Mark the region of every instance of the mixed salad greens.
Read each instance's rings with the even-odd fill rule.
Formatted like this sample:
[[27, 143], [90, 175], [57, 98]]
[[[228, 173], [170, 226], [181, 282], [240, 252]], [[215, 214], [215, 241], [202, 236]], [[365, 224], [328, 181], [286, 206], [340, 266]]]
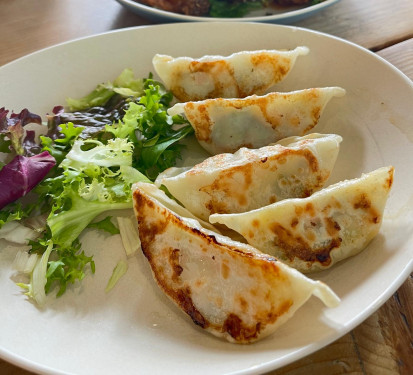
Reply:
[[[194, 131], [182, 116], [169, 116], [166, 111], [172, 101], [173, 95], [150, 76], [145, 79], [136, 79], [131, 69], [126, 69], [112, 82], [98, 85], [94, 91], [80, 99], [67, 99], [68, 112], [61, 106], [56, 106], [47, 117], [47, 125], [42, 123], [41, 117], [24, 109], [19, 113], [10, 113], [4, 108], [0, 108], [0, 151], [7, 154], [6, 161], [0, 165], [0, 237], [16, 242], [26, 241], [30, 248], [27, 252], [18, 252], [15, 263], [16, 270], [30, 275], [30, 282], [17, 284], [25, 289], [27, 295], [40, 305], [44, 304], [47, 293], [57, 287], [59, 296], [65, 292], [67, 285], [83, 279], [88, 268], [95, 272], [93, 255], [88, 256], [82, 249], [79, 235], [88, 227], [98, 228], [112, 234], [123, 233], [125, 247], [128, 254], [132, 252], [129, 248], [136, 237], [131, 220], [118, 220], [119, 229], [115, 226], [107, 213], [112, 210], [132, 208], [132, 183], [139, 181], [153, 181], [160, 172], [174, 165], [180, 154], [183, 145], [178, 142]], [[116, 281], [126, 270], [125, 262], [121, 262], [116, 267], [107, 288], [111, 289]], [[44, 135], [36, 136], [36, 130], [26, 130], [28, 124], [35, 124]], [[95, 218], [103, 213], [105, 218], [95, 223]]]

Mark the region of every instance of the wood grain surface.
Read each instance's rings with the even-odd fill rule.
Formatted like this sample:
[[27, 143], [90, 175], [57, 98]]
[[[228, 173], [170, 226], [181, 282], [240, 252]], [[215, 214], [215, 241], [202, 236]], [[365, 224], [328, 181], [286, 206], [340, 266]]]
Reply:
[[[26, 54], [61, 42], [114, 29], [140, 25], [152, 24], [152, 21], [141, 17], [123, 8], [120, 4], [112, 0], [0, 0], [1, 17], [0, 30], [2, 45], [0, 56], [0, 66]], [[391, 1], [385, 0], [341, 0], [341, 1], [306, 19], [294, 23], [294, 25], [328, 33], [351, 41], [375, 51], [413, 37], [413, 0], [405, 0]]]
[[[343, 374], [384, 375], [413, 374], [413, 280], [412, 274], [396, 293], [377, 311], [352, 331], [338, 340], [315, 353], [285, 367], [268, 373], [272, 375]], [[152, 21], [141, 17], [123, 8], [115, 0], [0, 0], [0, 31], [1, 41], [0, 66], [37, 50], [76, 38], [125, 27], [153, 24]], [[413, 0], [398, 0], [397, 2], [385, 0], [343, 0], [313, 16], [295, 23], [296, 26], [313, 29], [343, 38], [370, 49], [394, 65], [413, 81]], [[32, 373], [0, 359], [0, 375], [27, 375]], [[413, 102], [412, 104], [412, 127], [413, 125]]]

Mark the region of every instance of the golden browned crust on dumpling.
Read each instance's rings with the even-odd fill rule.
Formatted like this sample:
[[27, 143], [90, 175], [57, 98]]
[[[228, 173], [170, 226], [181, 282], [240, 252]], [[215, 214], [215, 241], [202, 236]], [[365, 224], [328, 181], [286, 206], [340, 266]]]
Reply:
[[271, 87], [285, 78], [293, 67], [298, 56], [308, 54], [308, 48], [300, 46], [290, 51], [267, 50], [253, 51], [246, 51], [235, 53], [229, 56], [206, 56], [196, 59], [188, 57], [182, 57], [174, 58], [170, 56], [157, 54], [153, 59], [154, 68], [166, 86], [180, 102], [204, 100], [204, 99], [224, 97], [229, 98], [240, 98], [255, 94], [263, 94]]
[[237, 213], [249, 211], [288, 198], [307, 197], [323, 187], [331, 172], [339, 150], [340, 136], [313, 134], [305, 137], [294, 137], [284, 140], [285, 146], [278, 144], [257, 149], [242, 149], [233, 154], [219, 154], [209, 158], [189, 169], [169, 177], [168, 173], [180, 170], [176, 168], [166, 171], [158, 176], [156, 184], [165, 186], [173, 196], [195, 215], [207, 221], [210, 214], [218, 213]]
[[250, 244], [264, 252], [276, 256], [291, 266], [305, 272], [328, 268], [337, 262], [362, 251], [379, 231], [387, 198], [392, 186], [394, 167], [384, 167], [358, 178], [340, 182], [316, 193], [306, 199], [288, 199], [244, 214], [222, 215], [211, 215], [210, 222], [223, 224], [243, 235]]
[[242, 244], [201, 227], [197, 221], [178, 216], [150, 196], [145, 192], [147, 184], [137, 183], [133, 194], [134, 208], [137, 217], [142, 250], [150, 264], [155, 280], [166, 295], [199, 326], [215, 335], [236, 343], [250, 343], [270, 334], [281, 324], [291, 317], [294, 313], [313, 293], [332, 307], [338, 303], [338, 297], [325, 285], [307, 278], [268, 255], [261, 253], [249, 245]]

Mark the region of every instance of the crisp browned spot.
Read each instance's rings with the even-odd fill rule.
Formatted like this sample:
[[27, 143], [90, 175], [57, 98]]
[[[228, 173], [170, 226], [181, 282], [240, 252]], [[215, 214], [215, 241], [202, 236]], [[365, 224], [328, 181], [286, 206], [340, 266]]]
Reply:
[[386, 190], [390, 190], [392, 186], [393, 182], [394, 169], [392, 166], [391, 169], [389, 171], [389, 177], [386, 179], [385, 184], [385, 188]]
[[241, 318], [235, 314], [230, 313], [224, 323], [222, 328], [224, 333], [226, 332], [237, 341], [249, 341], [252, 339], [257, 338], [260, 331], [261, 323], [257, 323], [256, 325], [252, 326], [248, 326], [244, 324]]
[[306, 213], [313, 217], [315, 216], [315, 210], [314, 205], [310, 202], [306, 204], [304, 209]]
[[304, 234], [307, 240], [311, 241], [309, 242], [314, 242], [316, 239], [316, 237], [313, 231], [307, 230], [306, 230]]
[[300, 124], [300, 118], [297, 116], [295, 116], [291, 118], [290, 121], [290, 125], [294, 127], [298, 127]]
[[252, 224], [253, 227], [258, 228], [260, 225], [260, 221], [257, 219], [253, 219], [251, 224]]
[[301, 216], [304, 210], [301, 206], [295, 206], [294, 210], [296, 215], [299, 217]]
[[169, 252], [169, 260], [172, 270], [172, 279], [175, 283], [179, 281], [179, 277], [181, 274], [183, 270], [184, 269], [180, 266], [179, 257], [180, 250], [178, 249], [171, 249]]
[[336, 209], [340, 209], [342, 206], [341, 204], [336, 198], [332, 197], [331, 196], [330, 201], [333, 207], [338, 208]]
[[313, 122], [317, 122], [319, 120], [321, 113], [321, 107], [319, 106], [315, 106], [312, 110], [312, 116]]
[[362, 209], [366, 210], [370, 208], [371, 206], [371, 202], [367, 197], [365, 193], [361, 193], [356, 199], [353, 205], [355, 209]]
[[192, 103], [187, 103], [184, 108], [185, 110], [185, 114], [187, 118], [193, 127], [196, 134], [197, 140], [208, 142], [208, 143], [212, 142], [211, 136], [212, 122], [209, 115], [206, 105], [202, 104], [195, 105]]
[[222, 263], [221, 268], [221, 274], [223, 279], [227, 279], [229, 276], [230, 270], [229, 266], [225, 263]]
[[316, 258], [321, 264], [325, 265], [329, 265], [331, 262], [331, 258], [330, 254], [333, 249], [335, 248], [339, 248], [341, 245], [342, 239], [339, 237], [335, 237], [337, 238], [332, 238], [329, 244], [329, 245], [317, 250], [316, 253]]
[[294, 217], [291, 221], [290, 225], [292, 228], [296, 227], [299, 222], [298, 218]]
[[259, 290], [256, 288], [254, 288], [250, 290], [249, 293], [250, 294], [253, 296], [257, 296], [259, 294]]
[[209, 325], [209, 323], [204, 317], [197, 309], [193, 303], [191, 296], [191, 292], [188, 286], [187, 288], [178, 289], [175, 295], [176, 296], [176, 300], [180, 307], [192, 318], [193, 322], [203, 328], [207, 328]]
[[202, 287], [205, 283], [205, 282], [200, 279], [197, 279], [194, 283], [195, 287], [198, 288]]
[[328, 214], [331, 209], [331, 205], [329, 204], [327, 204], [321, 211], [323, 214], [328, 215]]
[[[258, 70], [265, 71], [268, 77], [265, 82], [259, 83], [259, 82], [251, 88], [251, 93], [261, 94], [266, 91], [269, 86], [279, 81], [287, 74], [291, 67], [291, 61], [287, 58], [280, 56], [276, 57], [270, 56], [266, 53], [261, 53], [251, 57], [251, 62], [254, 66], [254, 70]], [[244, 93], [243, 97], [251, 94], [249, 93]]]
[[341, 245], [341, 239], [337, 237], [330, 240], [328, 244], [320, 248], [315, 248], [301, 236], [296, 236], [290, 231], [277, 223], [273, 223], [270, 225], [270, 229], [274, 234], [274, 244], [282, 249], [287, 258], [291, 261], [296, 257], [302, 260], [310, 262], [319, 262], [326, 266], [330, 264], [331, 262], [330, 252]]
[[[219, 60], [217, 61], [211, 61], [207, 62], [193, 61], [188, 65], [189, 72], [176, 71], [173, 75], [173, 82], [171, 85], [170, 89], [179, 100], [183, 102], [203, 100], [209, 98], [217, 98], [225, 96], [224, 94], [228, 87], [232, 87], [239, 92], [238, 85], [235, 79], [232, 67], [225, 60]], [[200, 96], [193, 95], [188, 94], [182, 84], [185, 76], [190, 78], [195, 86], [203, 83], [198, 81], [203, 75], [207, 75], [213, 82], [213, 89], [204, 95]], [[236, 95], [235, 96], [240, 97], [240, 95]]]
[[290, 308], [293, 304], [293, 301], [291, 300], [285, 300], [280, 306], [277, 312], [277, 318], [283, 315], [288, 312]]
[[[277, 160], [277, 163], [282, 164], [286, 163], [289, 156], [300, 156], [305, 158], [312, 172], [320, 174], [319, 165], [318, 161], [316, 157], [310, 150], [306, 149], [297, 149], [297, 150], [285, 148], [283, 147], [281, 152], [272, 158]], [[320, 176], [324, 180], [329, 176]], [[304, 145], [307, 142], [303, 142]]]
[[162, 233], [166, 230], [167, 224], [167, 220], [163, 220], [155, 221], [148, 222], [145, 218], [145, 211], [152, 211], [156, 209], [155, 204], [137, 191], [135, 191], [133, 195], [134, 201], [135, 212], [138, 212], [137, 218], [139, 225], [139, 229], [140, 239], [142, 243], [142, 250], [144, 251], [145, 256], [149, 257], [150, 254], [145, 253], [144, 249], [146, 248], [146, 245], [150, 244], [156, 236]]
[[267, 111], [268, 105], [272, 100], [274, 97], [278, 95], [278, 93], [272, 93], [274, 94], [269, 94], [263, 97], [254, 96], [252, 99], [249, 99], [249, 105], [254, 105], [258, 106], [263, 116], [263, 117], [267, 123], [272, 125], [273, 128], [277, 128], [275, 127], [279, 125], [279, 120], [269, 115]]
[[209, 201], [205, 204], [210, 213], [229, 213], [230, 206], [228, 206], [228, 201], [236, 200], [240, 207], [246, 207], [248, 204], [247, 193], [253, 181], [252, 175], [254, 166], [250, 163], [243, 166], [239, 166], [226, 170], [222, 171], [212, 184], [203, 187], [199, 190], [206, 193], [210, 196]]
[[365, 211], [370, 216], [369, 219], [373, 224], [377, 224], [380, 223], [381, 217], [381, 215], [380, 215], [367, 197], [365, 193], [361, 193], [356, 199], [353, 205], [354, 209], [361, 209]]
[[324, 219], [326, 230], [329, 236], [335, 236], [340, 230], [341, 229], [340, 226], [333, 218], [329, 217], [325, 217]]
[[278, 265], [277, 264], [278, 260], [276, 258], [272, 257], [268, 257], [266, 261], [269, 261], [262, 264], [260, 269], [263, 275], [264, 274], [271, 274], [274, 279], [285, 280], [285, 278], [282, 273], [281, 273]]
[[238, 303], [240, 307], [242, 312], [246, 313], [248, 310], [248, 302], [241, 296], [239, 296], [238, 299]]

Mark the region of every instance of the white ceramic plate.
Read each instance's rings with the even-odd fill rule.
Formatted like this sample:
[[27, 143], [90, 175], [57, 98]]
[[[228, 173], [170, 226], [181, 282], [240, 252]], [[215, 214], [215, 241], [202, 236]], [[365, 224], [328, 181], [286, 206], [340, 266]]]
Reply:
[[16, 250], [15, 246], [2, 244], [0, 254], [0, 356], [25, 368], [45, 373], [100, 374], [168, 373], [191, 374], [245, 374], [260, 373], [280, 367], [311, 353], [338, 338], [360, 323], [384, 303], [408, 276], [413, 269], [413, 173], [413, 129], [412, 124], [413, 84], [409, 79], [384, 60], [358, 46], [330, 36], [297, 28], [265, 24], [231, 23], [216, 23], [212, 29], [208, 23], [183, 23], [121, 30], [59, 45], [25, 57], [0, 68], [0, 105], [16, 111], [26, 107], [34, 112], [44, 114], [57, 104], [62, 104], [67, 96], [78, 97], [93, 89], [97, 83], [113, 79], [126, 67], [132, 67], [138, 76], [145, 77], [152, 70], [151, 59], [155, 53], [197, 57], [206, 54], [229, 54], [236, 51], [272, 48], [288, 49], [307, 44], [311, 51], [309, 55], [299, 57], [293, 71], [279, 87], [280, 91], [319, 86], [343, 86], [347, 91], [347, 96], [331, 100], [315, 132], [339, 133], [344, 139], [330, 183], [347, 178], [353, 178], [379, 167], [391, 164], [396, 167], [395, 180], [387, 206], [381, 232], [364, 252], [339, 264], [332, 269], [312, 276], [329, 284], [342, 299], [340, 307], [327, 309], [316, 298], [312, 298], [275, 334], [255, 344], [244, 346], [227, 343], [209, 335], [193, 324], [159, 291], [152, 278], [147, 262], [141, 254], [132, 259], [127, 273], [110, 293], [105, 294], [104, 289], [114, 266], [124, 256], [118, 236], [108, 237], [92, 231], [83, 236], [84, 250], [95, 254], [96, 274], [85, 279], [81, 287], [72, 288], [60, 299], [50, 298], [46, 309], [40, 310], [27, 301], [13, 281], [11, 266]]
[[235, 22], [239, 21], [250, 22], [262, 22], [285, 23], [294, 22], [309, 16], [316, 12], [320, 11], [340, 0], [326, 0], [323, 2], [318, 4], [312, 5], [284, 7], [266, 7], [262, 9], [252, 11], [242, 18], [222, 18], [204, 17], [190, 16], [161, 10], [139, 3], [133, 0], [115, 0], [133, 12], [148, 18], [158, 21], [168, 22], [175, 21], [182, 22], [186, 21], [195, 22], [205, 21], [214, 22]]

